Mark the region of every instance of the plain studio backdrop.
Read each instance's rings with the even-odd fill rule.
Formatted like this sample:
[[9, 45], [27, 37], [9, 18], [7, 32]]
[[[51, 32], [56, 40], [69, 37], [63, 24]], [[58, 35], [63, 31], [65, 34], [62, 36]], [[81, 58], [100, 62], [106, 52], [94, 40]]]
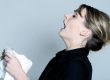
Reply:
[[[29, 71], [28, 74], [31, 80], [37, 80], [47, 64], [50, 59], [55, 56], [56, 53], [61, 50], [65, 48], [65, 47], [62, 40], [61, 39], [58, 35], [59, 29], [64, 26], [63, 25], [64, 14], [74, 12], [74, 9], [78, 8], [79, 5], [85, 3], [95, 7], [101, 10], [102, 10], [110, 15], [110, 0], [0, 0], [0, 51], [1, 51], [5, 48], [11, 48], [17, 51], [18, 53], [23, 54], [33, 61], [33, 65]], [[102, 50], [95, 53], [96, 52], [90, 52], [90, 53], [89, 57], [93, 67], [93, 73], [92, 80], [110, 80], [110, 46], [106, 46], [108, 47], [104, 47]]]

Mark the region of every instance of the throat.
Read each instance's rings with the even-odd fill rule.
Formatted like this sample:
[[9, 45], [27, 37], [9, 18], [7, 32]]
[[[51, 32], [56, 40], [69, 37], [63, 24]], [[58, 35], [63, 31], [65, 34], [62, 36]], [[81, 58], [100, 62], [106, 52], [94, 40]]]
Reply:
[[86, 46], [81, 44], [80, 43], [78, 44], [67, 42], [65, 42], [66, 48], [66, 50], [70, 50], [80, 48], [84, 48]]

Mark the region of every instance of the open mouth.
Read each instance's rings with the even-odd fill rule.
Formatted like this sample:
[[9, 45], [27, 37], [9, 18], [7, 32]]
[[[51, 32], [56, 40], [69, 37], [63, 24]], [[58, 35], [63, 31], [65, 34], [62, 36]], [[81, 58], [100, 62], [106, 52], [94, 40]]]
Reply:
[[64, 28], [66, 28], [65, 22], [63, 20]]

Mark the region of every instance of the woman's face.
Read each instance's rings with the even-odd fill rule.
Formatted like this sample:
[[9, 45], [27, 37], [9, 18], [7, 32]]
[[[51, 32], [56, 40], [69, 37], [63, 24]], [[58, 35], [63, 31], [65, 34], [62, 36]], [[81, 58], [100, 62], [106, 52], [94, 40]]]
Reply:
[[59, 35], [60, 33], [60, 35], [63, 39], [72, 40], [77, 39], [78, 40], [79, 39], [81, 35], [85, 34], [85, 30], [87, 30], [87, 29], [84, 24], [86, 12], [86, 9], [84, 9], [81, 11], [81, 15], [77, 12], [72, 13], [64, 15], [64, 28], [61, 29]]

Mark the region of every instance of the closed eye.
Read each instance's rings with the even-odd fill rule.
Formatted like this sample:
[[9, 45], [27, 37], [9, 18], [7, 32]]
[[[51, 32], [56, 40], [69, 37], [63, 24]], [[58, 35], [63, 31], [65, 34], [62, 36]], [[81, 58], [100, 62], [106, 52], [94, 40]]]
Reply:
[[75, 16], [77, 15], [73, 15], [73, 18], [77, 17]]

